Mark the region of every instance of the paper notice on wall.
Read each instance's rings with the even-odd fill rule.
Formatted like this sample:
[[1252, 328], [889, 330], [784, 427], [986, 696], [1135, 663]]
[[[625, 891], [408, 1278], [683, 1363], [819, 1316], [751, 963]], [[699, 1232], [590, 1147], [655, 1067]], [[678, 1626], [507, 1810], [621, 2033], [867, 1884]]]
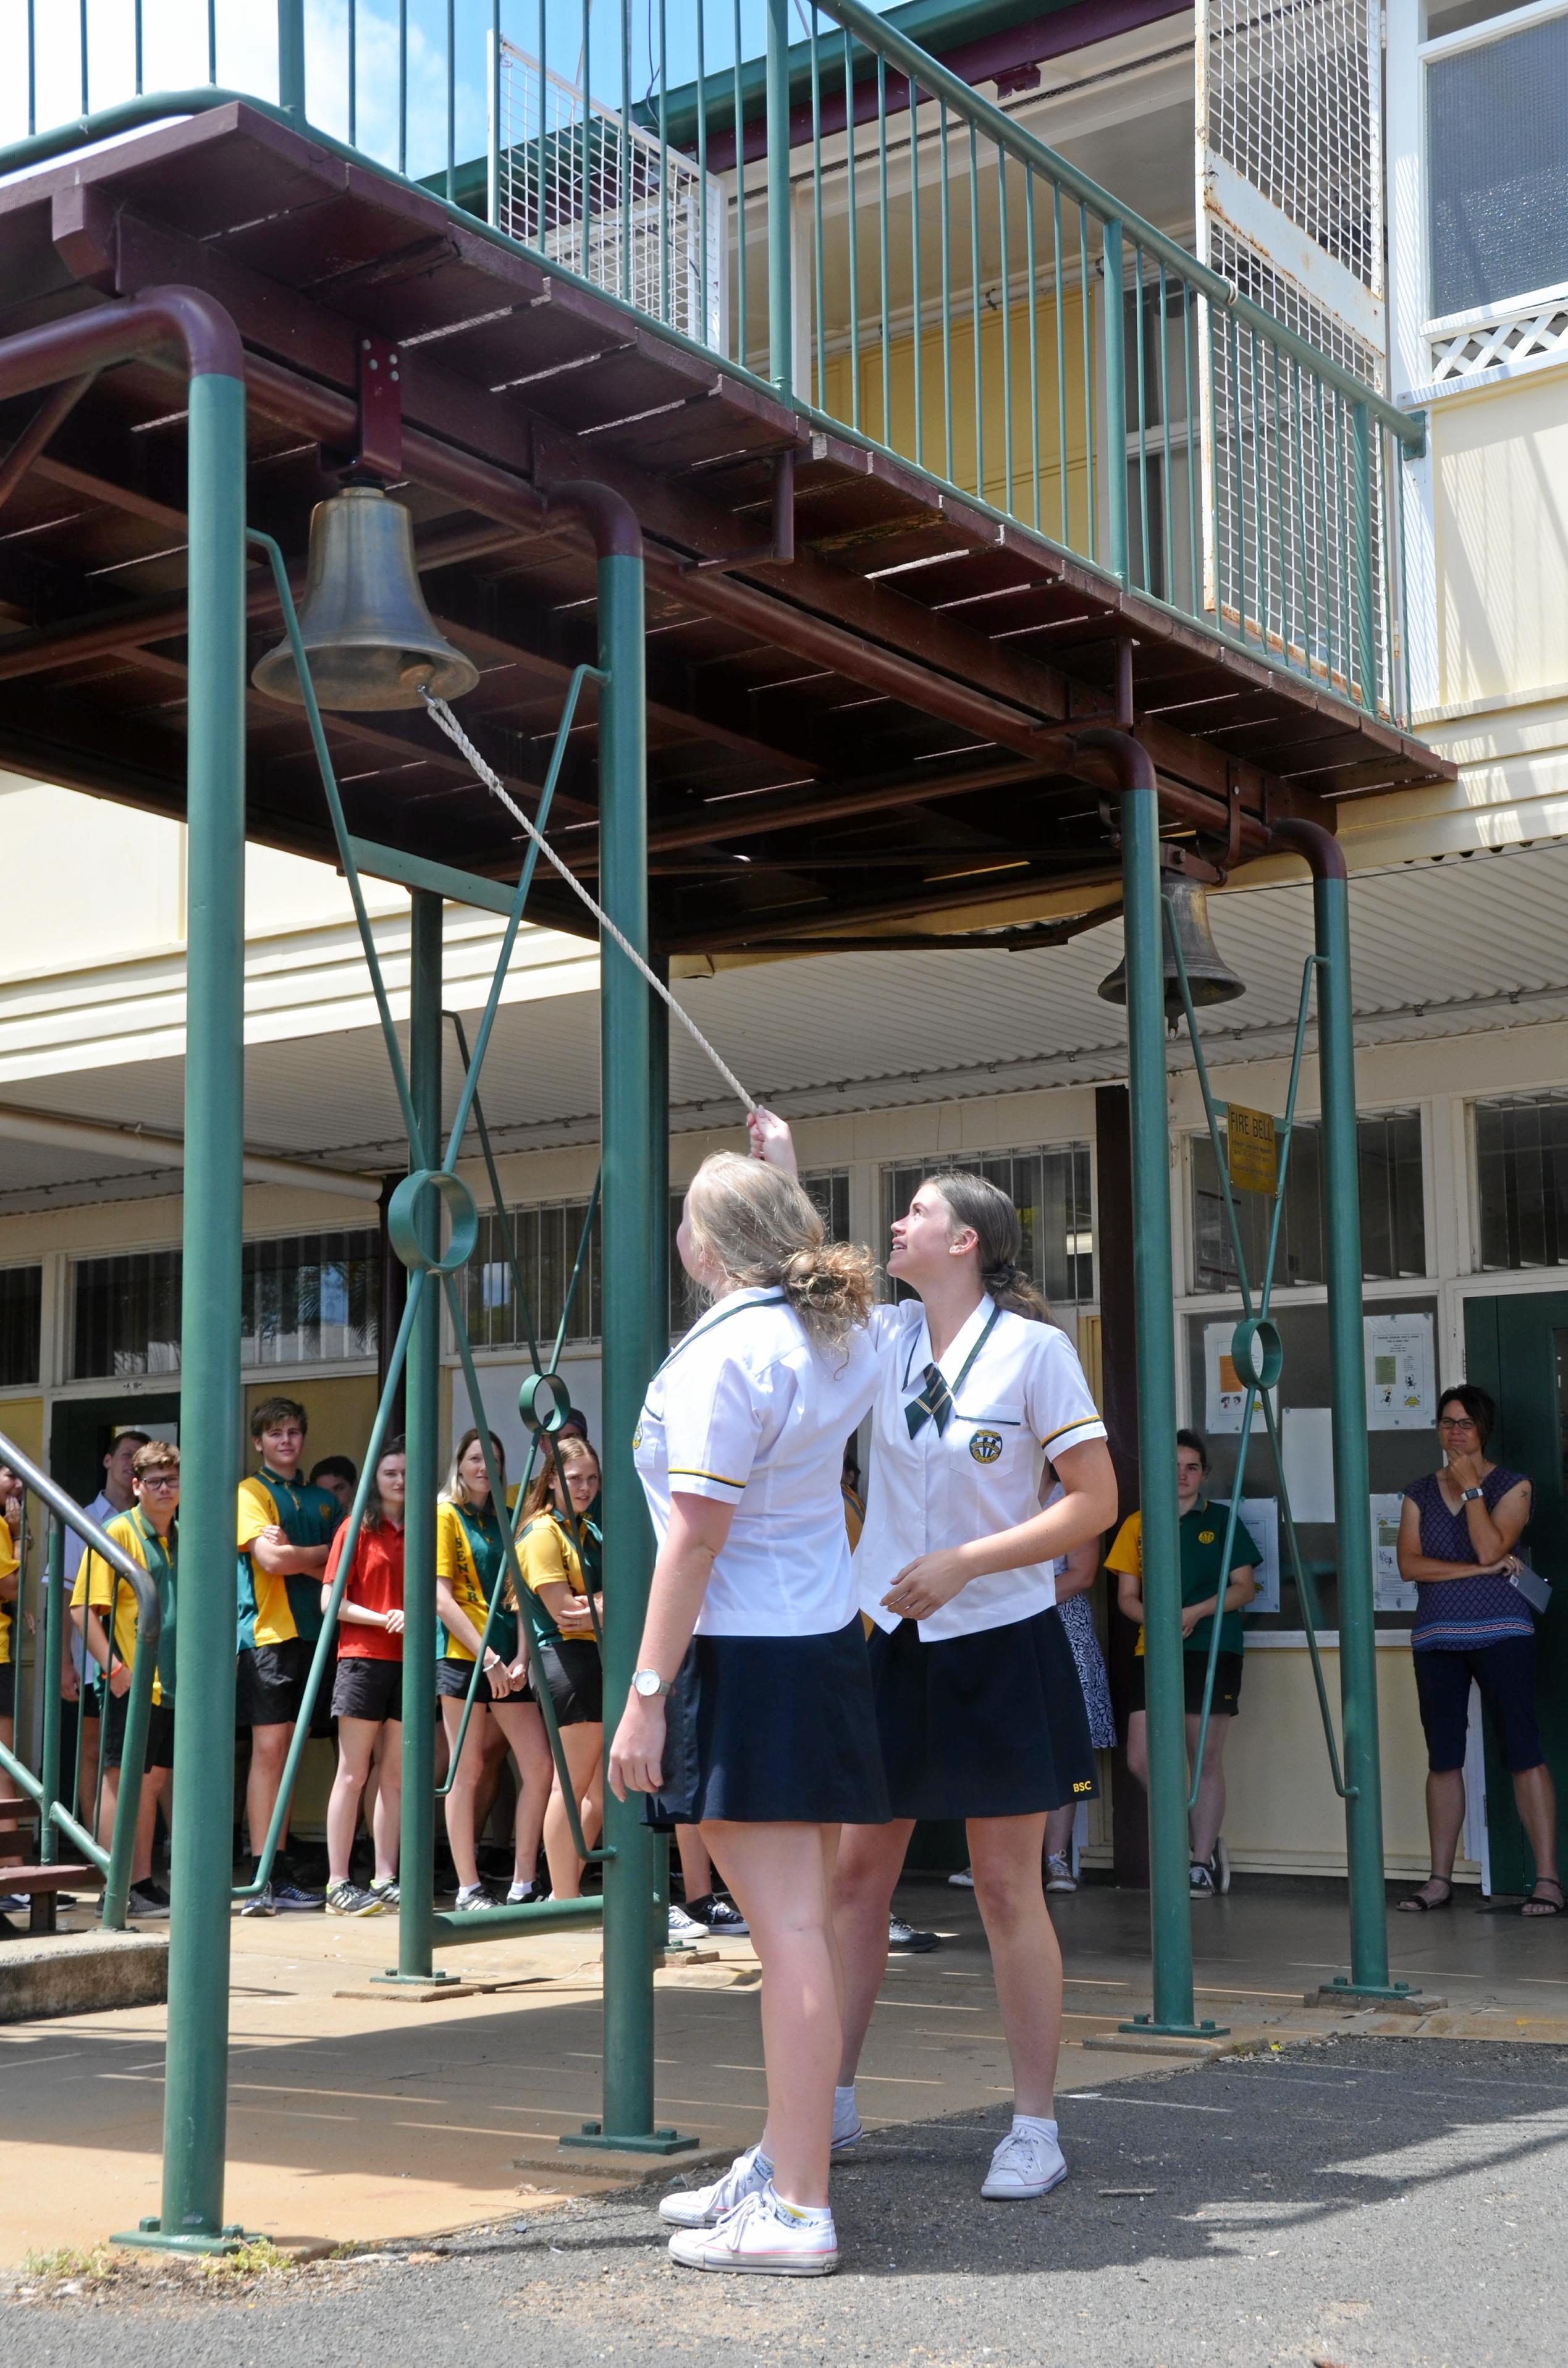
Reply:
[[1437, 1415], [1433, 1318], [1430, 1313], [1376, 1312], [1364, 1317], [1368, 1417], [1369, 1429], [1432, 1429]]
[[1286, 1487], [1295, 1525], [1333, 1523], [1335, 1517], [1335, 1494], [1332, 1444], [1332, 1415], [1329, 1408], [1286, 1408], [1281, 1424], [1281, 1452]]
[[1369, 1497], [1375, 1611], [1412, 1611], [1416, 1608], [1417, 1595], [1415, 1585], [1403, 1579], [1398, 1569], [1397, 1546], [1403, 1498], [1400, 1494], [1374, 1494]]
[[1247, 1609], [1249, 1614], [1278, 1613], [1280, 1607], [1279, 1518], [1278, 1500], [1271, 1498], [1242, 1498], [1239, 1508], [1240, 1520], [1259, 1550], [1260, 1559], [1255, 1566], [1258, 1590]]
[[[1235, 1326], [1233, 1321], [1206, 1324], [1204, 1331], [1205, 1399], [1204, 1429], [1209, 1435], [1240, 1434], [1247, 1387], [1237, 1372], [1231, 1351]], [[1256, 1433], [1267, 1428], [1262, 1405], [1256, 1402], [1252, 1428]], [[1278, 1389], [1272, 1395], [1278, 1414]]]

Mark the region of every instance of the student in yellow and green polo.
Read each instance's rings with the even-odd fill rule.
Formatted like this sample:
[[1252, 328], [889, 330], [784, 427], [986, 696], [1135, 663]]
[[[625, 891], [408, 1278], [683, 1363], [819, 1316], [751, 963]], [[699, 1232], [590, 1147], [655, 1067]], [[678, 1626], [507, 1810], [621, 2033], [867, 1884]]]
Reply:
[[[322, 1583], [330, 1544], [344, 1514], [338, 1497], [300, 1477], [307, 1429], [306, 1410], [293, 1399], [278, 1396], [258, 1403], [251, 1417], [251, 1438], [260, 1458], [257, 1471], [241, 1482], [238, 1494], [238, 1629], [237, 1722], [251, 1728], [251, 1756], [246, 1788], [246, 1810], [253, 1861], [264, 1846], [322, 1621]], [[241, 1912], [247, 1915], [325, 1909], [325, 1894], [299, 1884], [287, 1861], [287, 1816], [272, 1880]]]
[[[1177, 1432], [1176, 1459], [1186, 1719], [1189, 1762], [1197, 1754], [1209, 1652], [1216, 1611], [1221, 1617], [1220, 1643], [1198, 1803], [1189, 1818], [1192, 1896], [1205, 1898], [1229, 1887], [1229, 1863], [1221, 1837], [1225, 1803], [1223, 1759], [1230, 1725], [1239, 1708], [1244, 1644], [1242, 1612], [1256, 1592], [1257, 1544], [1238, 1520], [1228, 1574], [1221, 1571], [1228, 1507], [1210, 1503], [1203, 1492], [1210, 1460], [1204, 1440], [1194, 1430]], [[1147, 1786], [1147, 1736], [1144, 1687], [1142, 1516], [1135, 1511], [1123, 1521], [1107, 1557], [1107, 1567], [1119, 1577], [1119, 1611], [1140, 1626], [1126, 1747], [1129, 1768]]]

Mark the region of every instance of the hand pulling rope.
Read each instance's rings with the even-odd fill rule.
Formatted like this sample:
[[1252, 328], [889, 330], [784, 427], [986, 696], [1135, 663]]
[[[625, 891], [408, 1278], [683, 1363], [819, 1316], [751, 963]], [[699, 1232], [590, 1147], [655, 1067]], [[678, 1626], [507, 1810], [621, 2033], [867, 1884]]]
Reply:
[[422, 689], [422, 695], [434, 722], [466, 757], [476, 775], [506, 809], [577, 898], [597, 918], [603, 932], [611, 938], [695, 1042], [746, 1110], [750, 1113], [758, 1107], [710, 1042], [603, 909], [515, 802], [468, 737], [446, 701]]

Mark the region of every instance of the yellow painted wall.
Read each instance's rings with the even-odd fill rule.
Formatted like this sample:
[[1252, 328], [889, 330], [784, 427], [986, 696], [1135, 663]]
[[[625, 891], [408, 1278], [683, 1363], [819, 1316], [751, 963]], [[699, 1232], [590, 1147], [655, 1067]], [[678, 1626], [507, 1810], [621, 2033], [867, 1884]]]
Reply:
[[[893, 340], [888, 348], [891, 428], [883, 430], [881, 345], [859, 353], [860, 428], [899, 453], [968, 490], [976, 486], [974, 332], [971, 319], [955, 314], [949, 335], [953, 450], [950, 467], [947, 457], [943, 337], [939, 327], [928, 324], [920, 336], [921, 434], [917, 451], [915, 428], [915, 342], [913, 335]], [[1035, 307], [1040, 454], [1040, 529], [1079, 550], [1088, 550], [1089, 520], [1083, 303], [1080, 295], [1071, 291], [1064, 296], [1062, 320], [1066, 406], [1066, 524], [1062, 518], [1062, 466], [1054, 295]], [[1030, 405], [1028, 308], [1016, 303], [1009, 313], [1012, 478], [1006, 472], [1002, 313], [985, 312], [980, 331], [982, 496], [991, 504], [1033, 524], [1033, 423]], [[825, 408], [834, 417], [851, 419], [852, 357], [843, 352], [830, 359], [825, 372]]]
[[1568, 370], [1551, 370], [1431, 407], [1441, 698], [1445, 706], [1568, 683]]

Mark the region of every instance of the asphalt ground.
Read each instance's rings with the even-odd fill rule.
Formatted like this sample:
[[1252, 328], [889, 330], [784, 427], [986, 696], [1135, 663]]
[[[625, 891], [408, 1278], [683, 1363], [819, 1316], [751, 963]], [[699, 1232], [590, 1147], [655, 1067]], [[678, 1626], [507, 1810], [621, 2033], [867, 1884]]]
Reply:
[[476, 2232], [257, 2275], [209, 2277], [143, 2256], [13, 2281], [0, 2305], [0, 2361], [25, 2368], [80, 2368], [85, 2357], [131, 2368], [264, 2368], [306, 2359], [313, 2368], [556, 2368], [698, 2359], [722, 2368], [789, 2360], [910, 2368], [1049, 2362], [1051, 2368], [1558, 2368], [1568, 2354], [1568, 2253], [1562, 2229], [1568, 2157], [1568, 2048], [1345, 2038], [1139, 2078], [1105, 2091], [1063, 2089], [1058, 2106], [1073, 2177], [1039, 2204], [984, 2204], [977, 2192], [1002, 2110], [882, 2129], [835, 2169], [834, 2192], [844, 2266], [834, 2279], [807, 2281], [700, 2275], [669, 2264], [649, 2192], [573, 2203]]

